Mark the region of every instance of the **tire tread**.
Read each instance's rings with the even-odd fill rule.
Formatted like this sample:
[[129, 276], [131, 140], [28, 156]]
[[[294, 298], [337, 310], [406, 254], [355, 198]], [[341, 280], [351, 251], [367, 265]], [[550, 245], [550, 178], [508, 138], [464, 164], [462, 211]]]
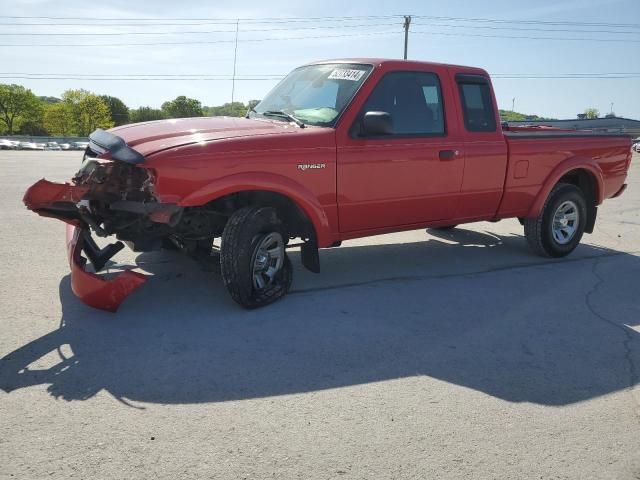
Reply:
[[285, 251], [284, 265], [279, 273], [284, 276], [282, 284], [274, 285], [259, 292], [253, 291], [251, 283], [250, 274], [240, 262], [253, 254], [251, 248], [247, 248], [252, 240], [246, 236], [251, 235], [251, 229], [257, 222], [262, 221], [262, 215], [268, 215], [276, 226], [281, 224], [274, 209], [267, 207], [248, 206], [237, 210], [229, 219], [223, 232], [220, 253], [221, 272], [224, 284], [234, 301], [245, 308], [252, 309], [267, 305], [274, 302], [285, 295], [289, 290], [292, 279], [292, 265]]

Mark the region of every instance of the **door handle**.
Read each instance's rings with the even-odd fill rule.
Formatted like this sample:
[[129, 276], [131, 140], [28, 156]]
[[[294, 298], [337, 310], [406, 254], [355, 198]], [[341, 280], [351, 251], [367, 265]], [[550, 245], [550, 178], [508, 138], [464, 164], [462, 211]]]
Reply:
[[442, 161], [452, 160], [454, 159], [459, 155], [459, 151], [455, 150], [442, 150], [440, 151], [439, 152], [439, 159]]

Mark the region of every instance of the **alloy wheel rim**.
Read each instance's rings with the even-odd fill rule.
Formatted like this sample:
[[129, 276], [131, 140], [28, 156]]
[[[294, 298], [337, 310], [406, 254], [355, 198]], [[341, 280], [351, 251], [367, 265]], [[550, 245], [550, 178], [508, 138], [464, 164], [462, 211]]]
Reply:
[[273, 283], [276, 275], [281, 269], [284, 263], [285, 250], [282, 236], [277, 232], [272, 232], [261, 237], [254, 251], [252, 262], [252, 280], [254, 289], [261, 290], [265, 288]]
[[554, 214], [552, 224], [552, 231], [554, 239], [556, 242], [562, 245], [568, 244], [575, 236], [578, 229], [579, 221], [579, 213], [578, 208], [575, 202], [567, 200], [561, 203]]

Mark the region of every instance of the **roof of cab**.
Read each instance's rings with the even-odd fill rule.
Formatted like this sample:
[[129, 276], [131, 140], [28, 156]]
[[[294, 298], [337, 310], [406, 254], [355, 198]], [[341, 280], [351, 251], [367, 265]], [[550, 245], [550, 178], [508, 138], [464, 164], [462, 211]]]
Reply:
[[308, 65], [333, 63], [370, 64], [376, 67], [387, 66], [391, 68], [404, 69], [414, 67], [436, 66], [448, 68], [457, 71], [462, 71], [470, 73], [475, 73], [490, 76], [484, 69], [476, 67], [422, 61], [397, 59], [377, 58], [342, 58], [340, 59], [330, 59], [311, 62]]

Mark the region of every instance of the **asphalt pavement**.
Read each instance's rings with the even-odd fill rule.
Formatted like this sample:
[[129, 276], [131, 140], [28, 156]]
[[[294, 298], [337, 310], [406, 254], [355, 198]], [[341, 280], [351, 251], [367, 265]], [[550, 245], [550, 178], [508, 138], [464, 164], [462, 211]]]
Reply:
[[243, 311], [227, 296], [219, 276], [174, 251], [138, 254], [125, 250], [115, 258], [153, 276], [114, 315], [82, 305], [70, 291], [63, 223], [29, 213], [20, 201], [26, 188], [41, 177], [65, 181], [79, 168], [81, 152], [1, 152], [0, 159], [0, 479], [462, 479], [640, 479], [640, 158], [635, 155], [626, 194], [601, 206], [596, 229], [569, 258], [548, 261], [530, 253], [517, 220], [465, 225], [448, 232], [422, 230], [345, 242], [341, 248], [321, 251], [322, 272], [319, 276], [302, 269], [297, 251], [290, 254], [295, 267], [293, 290], [286, 299], [262, 310]]

